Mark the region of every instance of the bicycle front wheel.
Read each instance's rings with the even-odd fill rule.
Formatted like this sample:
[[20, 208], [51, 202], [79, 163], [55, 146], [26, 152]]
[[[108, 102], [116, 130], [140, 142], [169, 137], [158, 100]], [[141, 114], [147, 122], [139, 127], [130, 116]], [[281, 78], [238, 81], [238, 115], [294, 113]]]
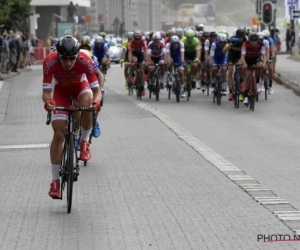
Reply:
[[76, 157], [74, 145], [74, 135], [71, 134], [69, 138], [68, 147], [68, 163], [66, 167], [66, 173], [67, 191], [67, 212], [69, 213], [71, 212], [72, 204], [73, 189], [74, 177], [74, 170], [76, 161], [75, 157]]

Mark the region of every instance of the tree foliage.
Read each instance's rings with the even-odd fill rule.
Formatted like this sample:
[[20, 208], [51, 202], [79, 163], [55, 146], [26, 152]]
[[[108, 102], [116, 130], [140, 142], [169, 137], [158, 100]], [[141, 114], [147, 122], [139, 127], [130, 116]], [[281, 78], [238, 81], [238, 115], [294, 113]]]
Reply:
[[30, 4], [31, 0], [0, 0], [0, 24], [4, 24], [6, 28], [15, 28], [27, 18], [30, 13]]

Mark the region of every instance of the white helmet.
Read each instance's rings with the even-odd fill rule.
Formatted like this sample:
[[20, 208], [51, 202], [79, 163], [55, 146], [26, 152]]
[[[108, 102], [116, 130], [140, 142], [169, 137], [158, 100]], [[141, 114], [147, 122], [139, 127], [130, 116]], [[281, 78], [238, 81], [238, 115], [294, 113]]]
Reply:
[[257, 34], [259, 38], [259, 39], [263, 39], [264, 37], [263, 32], [258, 32]]
[[127, 35], [129, 39], [133, 38], [134, 34], [134, 32], [130, 31], [129, 31]]
[[232, 36], [233, 35], [234, 38], [236, 36], [236, 32], [237, 30], [236, 28], [233, 32]]
[[175, 33], [177, 36], [181, 36], [185, 33], [184, 32], [182, 28], [177, 28], [175, 32]]
[[263, 37], [269, 37], [270, 36], [270, 32], [267, 30], [263, 30], [262, 33]]
[[178, 42], [180, 40], [178, 36], [176, 35], [175, 35], [171, 37], [171, 42]]
[[86, 41], [90, 42], [91, 40], [90, 36], [84, 36], [82, 40], [86, 40]]
[[102, 43], [104, 40], [102, 36], [97, 36], [95, 39], [95, 43]]
[[161, 40], [161, 36], [160, 32], [157, 32], [153, 34], [152, 39], [155, 40]]
[[145, 32], [145, 37], [147, 40], [150, 39], [150, 32]]
[[219, 34], [219, 40], [222, 42], [226, 42], [227, 40], [227, 35], [225, 34]]

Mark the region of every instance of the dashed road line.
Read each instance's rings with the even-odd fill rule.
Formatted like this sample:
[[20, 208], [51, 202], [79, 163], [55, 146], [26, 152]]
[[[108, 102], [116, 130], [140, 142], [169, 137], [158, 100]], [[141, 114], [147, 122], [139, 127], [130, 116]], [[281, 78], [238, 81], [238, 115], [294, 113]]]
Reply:
[[0, 145], [0, 151], [4, 151], [17, 150], [32, 150], [48, 148], [50, 147], [50, 144], [48, 143], [45, 143], [41, 144], [28, 144], [12, 145]]
[[157, 118], [182, 140], [191, 147], [206, 160], [242, 189], [257, 202], [271, 212], [281, 221], [296, 234], [300, 234], [300, 211], [285, 200], [281, 198], [272, 191], [239, 168], [227, 160], [213, 149], [208, 146], [200, 140], [192, 135], [192, 134], [160, 110], [151, 106], [146, 102], [136, 101], [132, 96], [128, 96], [126, 92], [107, 87], [112, 91], [122, 96], [135, 104], [140, 108], [148, 111]]
[[4, 81], [0, 81], [0, 92], [1, 90], [1, 89], [3, 85]]

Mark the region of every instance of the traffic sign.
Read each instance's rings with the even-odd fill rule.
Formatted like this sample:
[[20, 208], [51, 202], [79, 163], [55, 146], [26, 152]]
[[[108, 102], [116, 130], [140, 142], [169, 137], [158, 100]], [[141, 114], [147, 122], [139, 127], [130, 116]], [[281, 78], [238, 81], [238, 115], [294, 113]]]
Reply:
[[292, 13], [292, 18], [294, 19], [295, 18], [299, 18], [300, 16], [300, 11], [298, 10], [293, 10]]

